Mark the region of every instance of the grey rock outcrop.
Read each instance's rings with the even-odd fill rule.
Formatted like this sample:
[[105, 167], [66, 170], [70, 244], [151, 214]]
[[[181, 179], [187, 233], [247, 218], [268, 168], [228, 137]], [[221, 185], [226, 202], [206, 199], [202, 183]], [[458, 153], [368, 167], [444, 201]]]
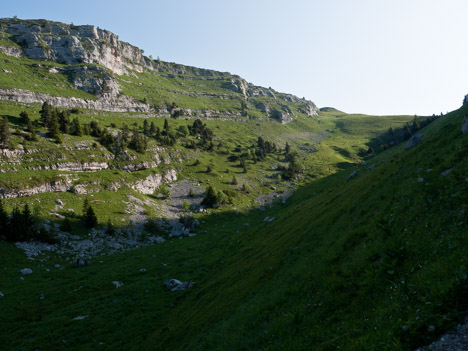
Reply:
[[20, 189], [16, 188], [9, 188], [6, 186], [0, 187], [0, 198], [13, 198], [29, 196], [43, 193], [60, 192], [66, 192], [71, 188], [72, 182], [70, 179], [65, 179], [61, 180], [57, 180], [43, 183], [39, 185], [35, 186], [31, 186]]
[[172, 292], [181, 291], [185, 290], [193, 286], [193, 283], [188, 281], [182, 282], [176, 279], [170, 279], [164, 282], [164, 286]]
[[408, 141], [405, 147], [405, 150], [407, 150], [411, 148], [420, 143], [424, 135], [422, 134], [416, 134], [418, 135], [413, 135]]
[[348, 181], [357, 176], [358, 172], [357, 171], [353, 171], [347, 178], [346, 180]]
[[118, 36], [108, 31], [89, 25], [77, 26], [43, 20], [24, 21], [15, 19], [2, 19], [3, 30], [9, 34], [13, 34], [16, 42], [22, 49], [22, 54], [30, 59], [39, 60], [55, 61], [63, 64], [72, 65], [87, 63], [93, 63], [101, 65], [118, 74], [126, 74], [130, 68], [141, 71], [144, 66], [152, 67], [152, 61], [145, 57], [140, 49], [127, 43], [118, 40]]
[[176, 170], [172, 169], [167, 171], [165, 175], [157, 174], [152, 174], [146, 177], [145, 179], [137, 181], [136, 183], [132, 185], [132, 189], [139, 192], [143, 194], [152, 194], [164, 183], [169, 183], [177, 180], [177, 175]]
[[61, 108], [80, 108], [96, 110], [101, 110], [113, 112], [153, 112], [152, 107], [146, 104], [136, 102], [124, 95], [119, 95], [118, 97], [109, 99], [105, 97], [97, 100], [85, 99], [73, 97], [61, 97], [48, 95], [48, 94], [32, 92], [27, 90], [19, 89], [0, 89], [0, 99], [19, 102], [34, 103], [43, 103], [44, 101], [48, 101], [50, 105]]
[[[314, 103], [293, 95], [276, 92], [272, 89], [253, 85], [237, 75], [155, 60], [144, 56], [142, 50], [128, 43], [120, 41], [118, 36], [108, 31], [89, 25], [78, 26], [44, 20], [22, 20], [15, 18], [2, 18], [0, 22], [0, 26], [6, 40], [13, 40], [7, 45], [0, 46], [0, 51], [7, 55], [17, 57], [22, 56], [32, 60], [56, 62], [67, 66], [46, 66], [50, 73], [63, 74], [77, 88], [99, 97], [97, 100], [65, 97], [58, 97], [17, 89], [0, 89], [0, 99], [22, 102], [41, 102], [48, 101], [51, 105], [61, 108], [80, 108], [118, 112], [134, 112], [153, 113], [166, 116], [168, 112], [164, 106], [152, 106], [136, 101], [122, 94], [116, 76], [135, 76], [135, 72], [148, 72], [166, 78], [176, 78], [180, 80], [218, 80], [224, 82], [223, 87], [231, 91], [216, 93], [187, 91], [182, 89], [175, 92], [182, 95], [199, 96], [204, 95], [211, 98], [237, 100], [240, 94], [245, 99], [260, 97], [266, 97], [277, 103], [300, 103], [299, 111], [309, 116], [317, 115], [319, 111]], [[229, 118], [246, 117], [236, 111], [214, 111], [210, 112], [198, 111], [182, 108], [182, 114], [189, 117], [200, 116], [207, 118], [223, 116]], [[291, 112], [284, 111], [276, 117], [282, 123], [287, 123], [293, 120], [294, 116]], [[264, 111], [268, 114], [275, 108], [273, 102], [270, 108], [265, 105]]]
[[33, 273], [32, 269], [28, 268], [25, 268], [20, 270], [21, 274], [25, 275], [29, 275]]
[[463, 134], [464, 134], [468, 133], [468, 116], [465, 116], [462, 123], [462, 129], [461, 129]]

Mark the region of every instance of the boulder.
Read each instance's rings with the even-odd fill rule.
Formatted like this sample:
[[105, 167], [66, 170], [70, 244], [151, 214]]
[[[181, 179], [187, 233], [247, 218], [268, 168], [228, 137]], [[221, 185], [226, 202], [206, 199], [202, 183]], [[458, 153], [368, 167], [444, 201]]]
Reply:
[[21, 274], [25, 275], [29, 275], [33, 273], [32, 269], [28, 268], [23, 268], [25, 269], [20, 270]]
[[353, 178], [357, 176], [358, 172], [356, 171], [353, 172], [348, 176], [346, 180], [348, 181]]
[[0, 290], [0, 298], [3, 298], [4, 296], [4, 295]]
[[422, 134], [416, 134], [418, 135], [413, 135], [408, 141], [405, 147], [405, 150], [407, 150], [420, 143], [424, 135]]
[[178, 222], [174, 224], [171, 231], [169, 235], [171, 237], [178, 237], [187, 236], [190, 234], [190, 230], [187, 228], [181, 223]]
[[112, 284], [117, 288], [121, 287], [122, 285], [123, 287], [123, 283], [118, 281], [113, 281]]
[[273, 221], [277, 218], [275, 217], [268, 217], [268, 216], [264, 218], [264, 222], [267, 222], [268, 223]]
[[185, 290], [193, 286], [193, 283], [191, 282], [185, 281], [187, 282], [182, 282], [176, 279], [170, 279], [164, 282], [164, 286], [172, 292], [181, 291]]

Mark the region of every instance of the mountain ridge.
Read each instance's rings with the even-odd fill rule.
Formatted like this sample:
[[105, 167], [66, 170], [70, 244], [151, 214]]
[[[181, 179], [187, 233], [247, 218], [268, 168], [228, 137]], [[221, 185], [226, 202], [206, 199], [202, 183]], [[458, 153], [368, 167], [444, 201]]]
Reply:
[[[259, 87], [247, 82], [243, 78], [229, 73], [164, 62], [144, 56], [142, 50], [128, 43], [119, 41], [118, 36], [109, 31], [90, 25], [77, 26], [44, 20], [24, 20], [4, 18], [0, 20], [1, 39], [0, 51], [9, 56], [17, 58], [25, 57], [31, 60], [45, 62], [55, 62], [66, 66], [58, 67], [45, 67], [52, 73], [65, 75], [75, 87], [93, 95], [105, 103], [91, 104], [91, 108], [109, 110], [108, 104], [123, 105], [123, 110], [139, 112], [152, 112], [156, 114], [164, 114], [170, 107], [170, 101], [160, 101], [155, 105], [128, 95], [121, 89], [126, 77], [137, 78], [139, 74], [146, 73], [169, 79], [205, 81], [212, 81], [223, 94], [217, 93], [211, 96], [222, 100], [228, 98], [238, 101], [237, 108], [219, 112], [236, 112], [247, 117], [249, 109], [285, 123], [290, 122], [298, 112], [311, 117], [318, 115], [318, 109], [313, 102], [299, 98], [291, 94], [279, 93], [270, 88]], [[2, 95], [9, 95], [11, 99], [28, 102], [33, 98], [23, 98], [21, 94], [14, 91], [4, 91]], [[84, 107], [87, 103], [68, 100], [68, 107]], [[180, 89], [179, 93], [200, 94], [193, 85], [191, 89]], [[300, 105], [297, 112], [290, 109], [289, 103], [295, 103]], [[187, 105], [183, 111], [187, 115], [193, 114]], [[39, 102], [37, 97], [34, 102]], [[266, 98], [267, 102], [261, 100]]]

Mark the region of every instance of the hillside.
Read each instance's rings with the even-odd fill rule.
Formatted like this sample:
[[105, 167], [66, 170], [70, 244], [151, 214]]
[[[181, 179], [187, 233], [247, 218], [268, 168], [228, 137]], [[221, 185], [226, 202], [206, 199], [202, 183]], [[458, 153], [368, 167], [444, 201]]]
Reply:
[[[249, 350], [413, 350], [430, 342], [462, 320], [467, 308], [467, 158], [468, 136], [460, 131], [468, 113], [468, 104], [444, 116], [373, 116], [345, 113], [330, 107], [319, 109], [310, 101], [254, 85], [235, 75], [164, 62], [144, 56], [140, 49], [118, 40], [117, 35], [93, 26], [77, 26], [43, 20], [0, 19], [0, 146], [0, 233], [0, 258], [3, 270], [0, 286], [0, 303], [4, 317], [0, 319], [0, 342], [4, 350], [48, 349]], [[171, 278], [185, 282], [178, 291], [168, 287]], [[24, 235], [19, 237], [11, 227], [20, 228]], [[90, 207], [98, 223], [90, 221]]]

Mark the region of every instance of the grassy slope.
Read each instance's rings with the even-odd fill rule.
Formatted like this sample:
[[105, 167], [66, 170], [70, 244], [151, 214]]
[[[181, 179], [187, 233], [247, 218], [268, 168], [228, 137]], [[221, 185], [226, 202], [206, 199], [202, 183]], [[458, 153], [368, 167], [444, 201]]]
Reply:
[[[227, 213], [206, 217], [203, 229], [196, 237], [96, 259], [94, 265], [81, 269], [53, 269], [53, 263], [28, 262], [11, 244], [0, 243], [0, 256], [3, 262], [2, 288], [5, 298], [0, 300], [4, 312], [0, 323], [1, 337], [6, 349], [48, 348], [52, 350], [66, 347], [80, 349], [142, 349], [181, 350], [208, 349], [329, 350], [338, 348], [349, 350], [408, 350], [424, 343], [453, 324], [466, 307], [467, 273], [466, 197], [468, 184], [466, 180], [468, 139], [460, 133], [461, 118], [468, 108], [447, 115], [425, 129], [423, 143], [405, 152], [402, 145], [384, 153], [372, 161], [377, 167], [370, 171], [361, 166], [355, 179], [346, 182], [350, 169], [317, 181], [300, 189], [287, 203], [262, 212], [254, 211], [244, 214]], [[196, 281], [195, 287], [186, 292], [170, 293], [161, 284], [167, 278]], [[36, 271], [24, 281], [18, 281], [18, 270], [27, 265]], [[447, 177], [441, 177], [440, 172], [451, 167], [456, 167]], [[265, 224], [262, 219], [266, 216], [278, 217], [273, 223]], [[125, 283], [118, 290], [110, 283], [115, 279]], [[85, 320], [71, 320], [78, 315], [88, 315]], [[436, 333], [428, 333], [427, 327], [436, 326]], [[403, 324], [410, 327], [409, 332], [401, 332]], [[139, 268], [147, 268], [147, 273], [140, 273]]]

